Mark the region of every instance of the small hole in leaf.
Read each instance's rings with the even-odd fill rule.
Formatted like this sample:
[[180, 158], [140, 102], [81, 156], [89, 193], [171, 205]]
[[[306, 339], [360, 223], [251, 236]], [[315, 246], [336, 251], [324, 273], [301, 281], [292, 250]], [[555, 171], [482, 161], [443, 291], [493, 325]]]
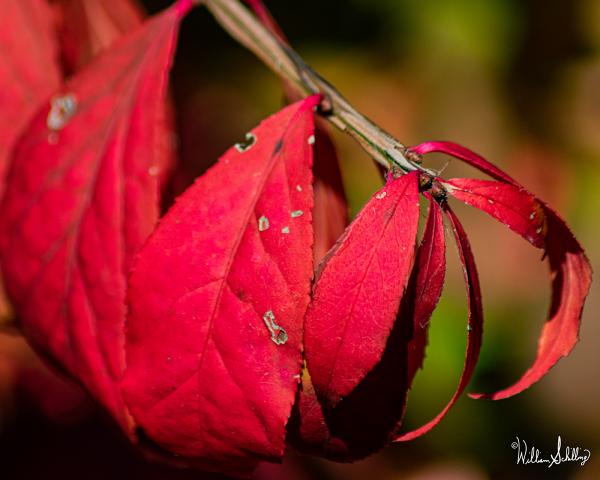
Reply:
[[288, 339], [288, 335], [284, 329], [275, 323], [275, 317], [274, 313], [270, 309], [263, 316], [263, 320], [269, 331], [271, 336], [271, 340], [277, 345], [282, 345], [286, 343]]
[[233, 146], [241, 153], [245, 152], [249, 150], [255, 145], [257, 141], [257, 137], [252, 133], [247, 133], [245, 136], [245, 140], [246, 141], [237, 143]]
[[263, 215], [263, 216], [260, 217], [258, 221], [258, 230], [261, 232], [268, 230], [270, 225], [267, 217]]

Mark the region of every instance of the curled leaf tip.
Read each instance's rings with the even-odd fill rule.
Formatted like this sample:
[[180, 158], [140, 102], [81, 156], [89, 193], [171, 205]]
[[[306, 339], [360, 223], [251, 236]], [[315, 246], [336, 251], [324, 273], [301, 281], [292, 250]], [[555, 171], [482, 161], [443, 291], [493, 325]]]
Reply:
[[552, 281], [552, 300], [549, 314], [539, 340], [536, 358], [532, 366], [514, 385], [492, 394], [472, 393], [471, 398], [499, 400], [518, 394], [538, 381], [564, 356], [569, 354], [577, 342], [583, 306], [590, 287], [592, 274], [591, 267], [583, 249], [567, 225], [557, 213], [505, 173], [478, 155], [459, 145], [447, 142], [428, 142], [415, 147], [415, 151], [422, 153], [438, 151], [460, 158], [496, 179], [495, 181], [472, 179], [453, 179], [442, 181], [450, 195], [490, 215], [536, 247], [544, 250], [544, 258], [548, 259]]
[[581, 317], [585, 300], [590, 288], [592, 276], [592, 269], [583, 249], [566, 224], [552, 209], [545, 205], [543, 206], [547, 221], [547, 231], [545, 235], [545, 252], [548, 259], [552, 280], [552, 298], [549, 314], [539, 339], [536, 358], [533, 364], [518, 381], [508, 388], [492, 393], [475, 393], [469, 395], [473, 398], [498, 400], [508, 398], [522, 392], [544, 377], [559, 360], [571, 352], [578, 340]]

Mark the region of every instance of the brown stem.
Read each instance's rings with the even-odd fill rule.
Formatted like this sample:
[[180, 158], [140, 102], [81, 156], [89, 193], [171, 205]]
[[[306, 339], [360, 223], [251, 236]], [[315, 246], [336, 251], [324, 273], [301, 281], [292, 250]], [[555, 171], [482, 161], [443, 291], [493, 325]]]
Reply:
[[204, 3], [224, 29], [241, 44], [250, 50], [277, 74], [292, 83], [304, 94], [319, 94], [323, 96], [320, 113], [338, 128], [352, 136], [371, 157], [386, 168], [396, 167], [406, 172], [418, 170], [433, 174], [418, 164], [419, 158], [409, 153], [404, 145], [356, 110], [334, 87], [316, 72], [290, 47], [282, 42], [256, 19], [254, 15], [237, 0], [199, 0]]

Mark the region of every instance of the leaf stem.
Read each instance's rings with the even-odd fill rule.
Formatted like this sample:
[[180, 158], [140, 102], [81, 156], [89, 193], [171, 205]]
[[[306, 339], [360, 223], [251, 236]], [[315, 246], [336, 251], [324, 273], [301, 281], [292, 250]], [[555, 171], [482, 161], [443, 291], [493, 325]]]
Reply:
[[278, 75], [294, 85], [304, 94], [322, 94], [320, 113], [339, 129], [353, 137], [372, 158], [386, 168], [396, 168], [407, 172], [419, 170], [430, 174], [434, 173], [419, 165], [421, 157], [412, 153], [400, 142], [355, 109], [336, 89], [309, 66], [294, 50], [263, 26], [253, 14], [237, 0], [198, 0], [207, 7], [221, 26], [237, 41], [251, 51]]

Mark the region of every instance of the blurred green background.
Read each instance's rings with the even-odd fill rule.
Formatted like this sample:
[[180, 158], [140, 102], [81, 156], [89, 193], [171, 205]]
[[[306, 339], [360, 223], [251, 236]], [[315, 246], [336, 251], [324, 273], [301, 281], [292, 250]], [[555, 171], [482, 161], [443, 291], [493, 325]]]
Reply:
[[[266, 1], [296, 50], [359, 109], [407, 145], [430, 139], [452, 140], [471, 147], [505, 169], [565, 216], [595, 267], [600, 261], [600, 56], [600, 2], [592, 0], [305, 0], [300, 2]], [[396, 445], [355, 465], [343, 465], [291, 455], [282, 471], [264, 473], [267, 478], [320, 479], [373, 479], [600, 478], [600, 322], [600, 297], [594, 284], [583, 317], [580, 343], [570, 357], [560, 362], [543, 381], [515, 398], [497, 402], [475, 401], [464, 396], [436, 430], [412, 443]], [[8, 478], [76, 478], [206, 478], [200, 474], [147, 465], [135, 456], [116, 431], [86, 401], [74, 401], [72, 395], [43, 397], [27, 378], [27, 372], [38, 368], [19, 337], [3, 334], [0, 339], [0, 472], [21, 463]], [[281, 107], [283, 98], [279, 80], [248, 52], [231, 40], [204, 9], [197, 9], [184, 21], [171, 85], [177, 110], [182, 160], [190, 177], [199, 175], [224, 151], [264, 117]], [[481, 277], [486, 320], [483, 350], [471, 390], [499, 389], [512, 383], [531, 364], [549, 301], [549, 276], [538, 252], [485, 215], [456, 204], [471, 239]], [[462, 368], [466, 336], [466, 300], [455, 248], [450, 245], [448, 279], [442, 301], [433, 318], [427, 359], [409, 398], [406, 427], [417, 426], [437, 413], [452, 395]], [[373, 163], [352, 140], [335, 132], [352, 213], [356, 213], [382, 181]], [[555, 451], [558, 434], [566, 444], [591, 449], [591, 460], [583, 467], [574, 463], [552, 467], [516, 465], [516, 455], [509, 445], [518, 436], [546, 452]], [[477, 174], [454, 161], [445, 169], [445, 177]], [[170, 1], [144, 1], [150, 12], [158, 11]], [[443, 167], [445, 159], [427, 159], [429, 167]]]

